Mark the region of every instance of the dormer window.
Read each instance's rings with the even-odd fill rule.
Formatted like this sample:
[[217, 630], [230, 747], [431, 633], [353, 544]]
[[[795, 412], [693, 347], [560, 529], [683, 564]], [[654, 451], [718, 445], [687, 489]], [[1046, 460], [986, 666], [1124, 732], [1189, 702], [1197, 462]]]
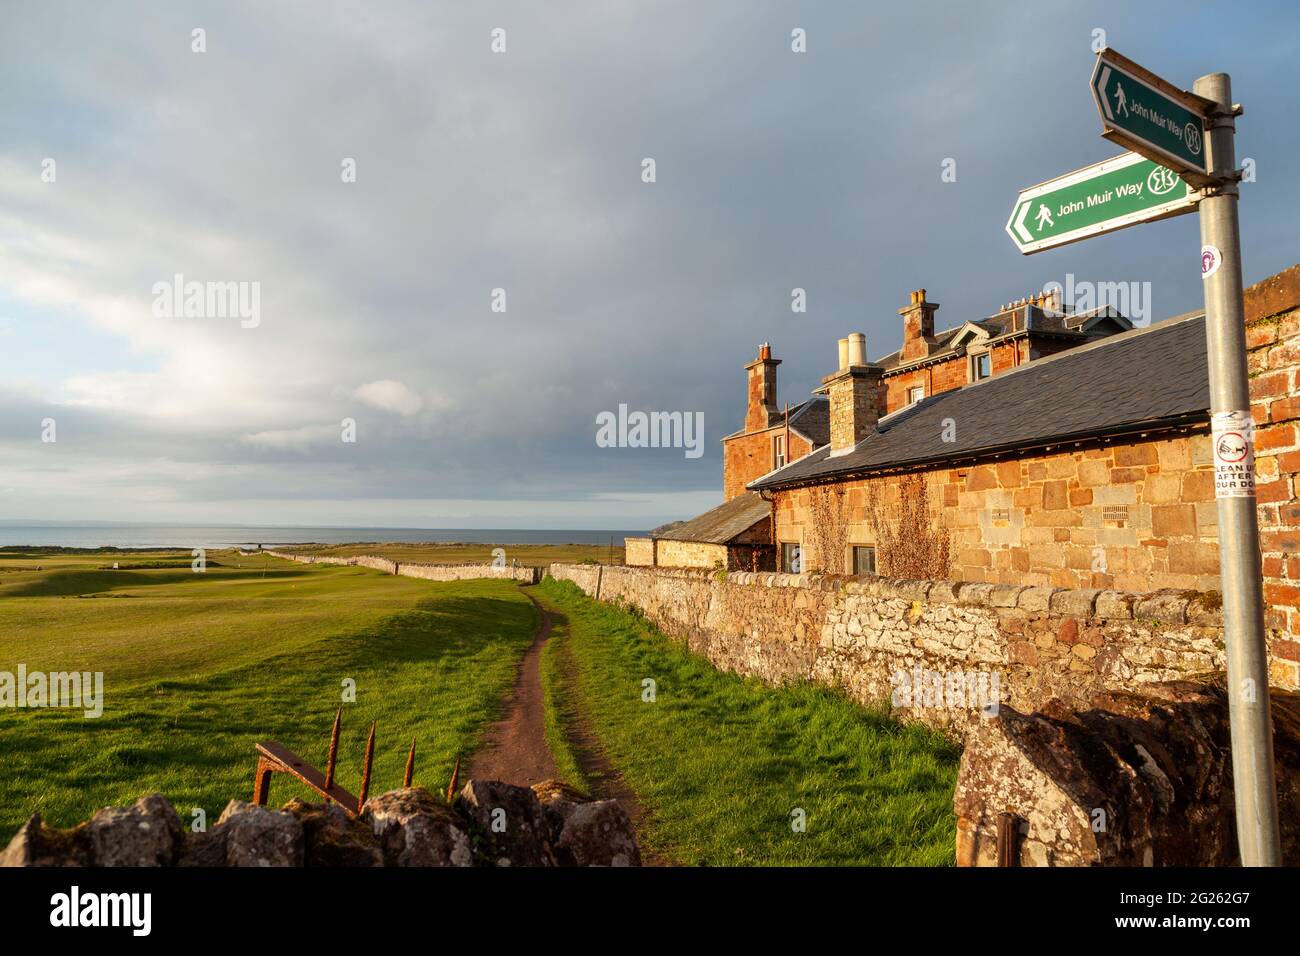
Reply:
[[786, 453], [785, 436], [782, 434], [773, 436], [772, 440], [773, 458], [773, 467], [778, 468], [783, 467], [786, 462]]
[[971, 381], [980, 381], [988, 378], [992, 376], [991, 365], [991, 353], [987, 352], [975, 354], [970, 357]]

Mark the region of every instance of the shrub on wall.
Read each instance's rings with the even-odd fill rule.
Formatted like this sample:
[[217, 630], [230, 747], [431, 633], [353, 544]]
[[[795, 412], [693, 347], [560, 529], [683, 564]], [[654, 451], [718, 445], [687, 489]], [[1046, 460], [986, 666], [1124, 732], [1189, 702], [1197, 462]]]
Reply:
[[898, 503], [892, 508], [886, 507], [875, 495], [868, 499], [867, 514], [876, 538], [878, 570], [882, 575], [917, 580], [948, 578], [951, 567], [951, 545], [949, 533], [938, 523], [931, 510], [928, 492], [928, 484], [922, 474], [904, 477], [898, 484]]

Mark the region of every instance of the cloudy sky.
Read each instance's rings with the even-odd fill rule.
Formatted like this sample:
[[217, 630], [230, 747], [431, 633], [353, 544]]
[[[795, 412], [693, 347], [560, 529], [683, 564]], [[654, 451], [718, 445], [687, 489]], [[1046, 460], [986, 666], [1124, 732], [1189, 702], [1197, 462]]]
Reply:
[[[1183, 86], [1211, 70], [1229, 71], [1246, 113], [1239, 124], [1238, 156], [1255, 159], [1257, 180], [1241, 189], [1245, 276], [1255, 281], [1300, 259], [1295, 207], [1300, 147], [1293, 77], [1298, 15], [1294, 4], [887, 4], [734, 0], [671, 2], [72, 4], [3, 0], [0, 32], [0, 518], [456, 527], [642, 528], [696, 513], [720, 500], [720, 438], [743, 420], [744, 365], [767, 340], [781, 359], [781, 400], [799, 401], [835, 363], [836, 338], [861, 329], [873, 357], [897, 349], [908, 290], [925, 286], [947, 328], [1072, 274], [1079, 280], [1149, 282], [1153, 319], [1200, 307], [1198, 222], [1191, 215], [1025, 258], [1002, 231], [1018, 189], [1110, 156], [1088, 89], [1095, 29], [1115, 48]], [[706, 450], [597, 448], [596, 415], [619, 407], [704, 413]], [[155, 284], [185, 281], [258, 283], [259, 319], [157, 315]], [[792, 288], [807, 289], [807, 313], [790, 311]], [[807, 53], [791, 52], [792, 29], [806, 30]], [[642, 182], [643, 159], [654, 158], [656, 182]], [[505, 312], [492, 311], [493, 289], [505, 289]], [[493, 29], [505, 30], [505, 52], [492, 51]], [[356, 421], [356, 442], [341, 441], [347, 418]], [[944, 160], [955, 160], [956, 182], [942, 181]]]

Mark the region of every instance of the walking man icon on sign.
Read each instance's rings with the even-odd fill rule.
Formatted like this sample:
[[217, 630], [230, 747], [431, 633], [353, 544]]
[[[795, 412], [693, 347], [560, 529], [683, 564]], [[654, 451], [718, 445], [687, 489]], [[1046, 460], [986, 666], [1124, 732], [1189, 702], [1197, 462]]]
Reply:
[[1054, 226], [1054, 221], [1047, 206], [1040, 203], [1038, 211], [1036, 215], [1037, 224], [1036, 228], [1038, 232], [1042, 231], [1044, 224], [1050, 226]]
[[1126, 95], [1121, 84], [1116, 83], [1116, 107], [1115, 109], [1116, 115], [1123, 115], [1127, 117], [1129, 113], [1126, 103]]

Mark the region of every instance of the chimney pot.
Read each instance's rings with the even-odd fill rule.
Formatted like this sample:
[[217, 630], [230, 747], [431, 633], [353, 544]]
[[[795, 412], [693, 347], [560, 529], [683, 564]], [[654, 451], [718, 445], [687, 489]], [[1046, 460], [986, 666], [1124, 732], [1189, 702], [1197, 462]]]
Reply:
[[838, 340], [838, 369], [842, 370], [848, 367], [849, 363], [849, 338], [842, 338]]
[[848, 366], [864, 366], [868, 363], [865, 334], [861, 332], [855, 332], [850, 334], [846, 340], [848, 345], [848, 357], [847, 362]]

